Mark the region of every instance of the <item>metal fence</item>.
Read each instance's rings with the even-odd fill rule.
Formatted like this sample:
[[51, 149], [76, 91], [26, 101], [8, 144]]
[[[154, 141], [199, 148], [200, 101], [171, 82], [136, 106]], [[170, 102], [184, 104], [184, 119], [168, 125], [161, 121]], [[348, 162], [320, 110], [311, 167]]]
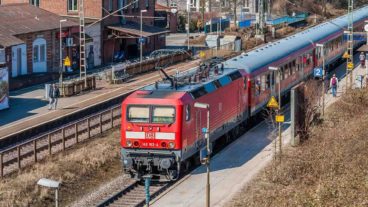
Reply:
[[61, 127], [57, 129], [37, 137], [24, 143], [19, 144], [4, 151], [0, 152], [0, 177], [2, 178], [6, 175], [8, 175], [25, 167], [33, 164], [47, 157], [62, 151], [84, 141], [101, 134], [116, 127], [120, 126], [121, 106], [120, 104], [109, 109], [79, 120], [73, 123]]

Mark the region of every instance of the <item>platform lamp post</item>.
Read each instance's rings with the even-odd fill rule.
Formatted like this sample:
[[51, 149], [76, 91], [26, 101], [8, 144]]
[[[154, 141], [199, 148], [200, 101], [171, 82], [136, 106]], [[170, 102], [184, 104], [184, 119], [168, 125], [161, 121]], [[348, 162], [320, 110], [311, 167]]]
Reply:
[[62, 51], [62, 23], [67, 22], [67, 19], [61, 19], [59, 22], [59, 27], [60, 25], [59, 30], [60, 28], [59, 33], [59, 40], [60, 48], [59, 46], [60, 54], [60, 61], [59, 68], [60, 66], [59, 74], [60, 78], [59, 82], [60, 82], [59, 84], [61, 88], [62, 91], [63, 89], [63, 61], [62, 56], [63, 58]]
[[[272, 71], [277, 71], [279, 79], [278, 88], [278, 102], [279, 106], [277, 112], [279, 116], [281, 113], [281, 81], [281, 72], [279, 67], [274, 67], [270, 66], [268, 69]], [[279, 142], [280, 156], [282, 152], [282, 139], [281, 126], [281, 122], [279, 122], [278, 125], [278, 130]], [[276, 140], [275, 142], [275, 148], [276, 146]], [[276, 154], [276, 151], [275, 152]]]
[[38, 185], [45, 187], [50, 188], [55, 190], [55, 207], [58, 207], [59, 199], [59, 194], [58, 196], [60, 185], [61, 183], [57, 181], [52, 180], [44, 178], [42, 178], [37, 182], [37, 186]]
[[204, 109], [208, 110], [207, 111], [207, 128], [202, 132], [205, 132], [206, 144], [207, 153], [207, 157], [205, 161], [206, 166], [207, 170], [207, 174], [206, 193], [206, 207], [210, 207], [210, 152], [211, 154], [210, 145], [210, 106], [209, 104], [196, 102], [194, 105], [195, 108]]
[[[367, 37], [366, 44], [368, 47], [368, 20], [366, 20], [365, 23], [366, 24], [364, 28], [364, 30], [365, 30], [367, 34], [366, 33]], [[365, 62], [367, 75], [368, 75], [368, 59], [367, 55], [368, 57], [368, 53], [366, 50], [366, 58]]]
[[140, 40], [139, 38], [140, 46], [140, 72], [142, 72], [142, 68], [143, 54], [143, 16], [142, 14], [148, 11], [146, 10], [141, 10], [140, 13]]
[[324, 116], [325, 106], [325, 57], [324, 48], [324, 44], [316, 44], [316, 48], [317, 47], [321, 48], [322, 60], [322, 65], [323, 63], [322, 70], [322, 116]]
[[190, 37], [190, 13], [191, 5], [190, 0], [187, 0], [187, 14], [188, 18], [187, 22], [188, 20], [187, 26], [188, 24], [187, 31], [187, 49], [189, 52], [190, 48], [190, 41], [189, 43]]

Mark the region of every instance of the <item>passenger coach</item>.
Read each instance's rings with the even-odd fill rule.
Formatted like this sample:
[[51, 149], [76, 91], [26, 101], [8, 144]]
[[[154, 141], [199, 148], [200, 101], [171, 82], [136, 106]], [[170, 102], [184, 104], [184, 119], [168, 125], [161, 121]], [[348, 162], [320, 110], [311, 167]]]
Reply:
[[[282, 94], [286, 94], [291, 88], [312, 74], [314, 68], [322, 65], [322, 52], [315, 44], [323, 44], [326, 65], [333, 64], [346, 50], [346, 44], [343, 37], [343, 30], [348, 26], [348, 19], [346, 15], [328, 22], [326, 22], [299, 33], [275, 42], [269, 43], [264, 46], [226, 61], [211, 68], [195, 68], [190, 72], [179, 77], [170, 77], [165, 74], [165, 80], [135, 91], [123, 101], [122, 107], [121, 130], [121, 151], [124, 171], [138, 178], [147, 174], [165, 176], [170, 180], [176, 179], [183, 167], [188, 167], [190, 162], [197, 159], [198, 151], [204, 146], [205, 142], [201, 129], [207, 126], [205, 112], [194, 108], [194, 102], [208, 103], [210, 107], [210, 141], [214, 142], [222, 136], [237, 132], [240, 126], [244, 125], [263, 108], [280, 83], [281, 84]], [[368, 17], [368, 6], [354, 12], [354, 31], [362, 31], [365, 21]], [[275, 72], [268, 70], [270, 66], [280, 68], [281, 78], [277, 78]], [[356, 41], [355, 46], [363, 43]]]

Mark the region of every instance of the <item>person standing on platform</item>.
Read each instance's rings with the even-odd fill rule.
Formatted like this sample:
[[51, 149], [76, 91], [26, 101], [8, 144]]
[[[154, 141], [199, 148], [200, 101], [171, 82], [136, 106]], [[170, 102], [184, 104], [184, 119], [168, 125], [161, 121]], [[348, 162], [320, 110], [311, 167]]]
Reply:
[[55, 111], [57, 107], [57, 105], [58, 99], [60, 95], [60, 92], [57, 86], [55, 85], [57, 84], [52, 84], [52, 86], [49, 91], [49, 108], [47, 109], [51, 110], [53, 107]]
[[366, 59], [364, 52], [361, 52], [360, 56], [359, 57], [361, 63], [361, 67], [364, 68], [365, 67], [365, 63]]
[[337, 97], [336, 96], [338, 85], [338, 79], [335, 74], [334, 74], [330, 81], [330, 85], [332, 90], [332, 93], [333, 97]]

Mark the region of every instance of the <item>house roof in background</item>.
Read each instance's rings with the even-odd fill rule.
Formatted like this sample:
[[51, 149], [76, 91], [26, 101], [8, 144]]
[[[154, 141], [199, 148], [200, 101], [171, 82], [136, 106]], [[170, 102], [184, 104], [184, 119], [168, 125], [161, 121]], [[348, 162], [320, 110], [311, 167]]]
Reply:
[[[129, 35], [135, 36], [138, 37], [141, 35], [140, 32], [140, 24], [133, 22], [127, 22], [126, 24], [122, 25], [112, 26], [108, 26], [108, 28], [114, 30], [125, 33]], [[168, 33], [169, 31], [158, 27], [143, 25], [142, 28], [142, 35], [143, 37], [147, 37], [160, 34]]]
[[[51, 30], [59, 28], [60, 20], [64, 19], [58, 15], [28, 4], [29, 3], [23, 4], [16, 4], [0, 5], [0, 44], [7, 47], [7, 46], [18, 45], [24, 42], [14, 35], [17, 35], [31, 33], [35, 32]], [[77, 22], [67, 21], [62, 24], [63, 27], [67, 27], [78, 26]]]

